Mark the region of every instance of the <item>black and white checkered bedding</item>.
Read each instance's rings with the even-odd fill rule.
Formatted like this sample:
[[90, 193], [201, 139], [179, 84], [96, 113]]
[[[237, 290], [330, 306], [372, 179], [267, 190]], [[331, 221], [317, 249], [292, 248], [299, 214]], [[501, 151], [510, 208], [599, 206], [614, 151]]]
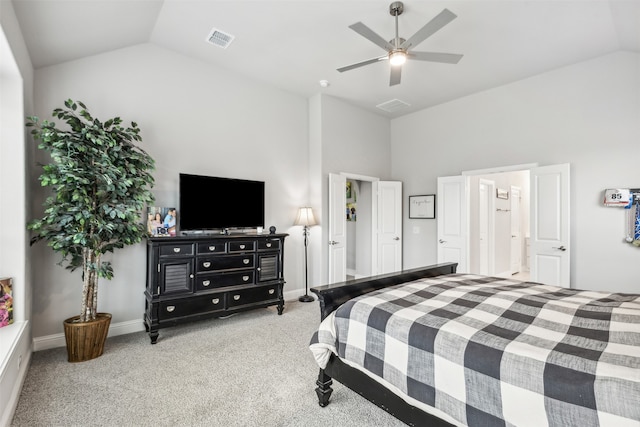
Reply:
[[475, 426], [640, 426], [640, 295], [582, 291], [484, 276], [454, 274], [424, 279], [373, 292], [348, 301], [326, 318], [313, 338], [310, 347], [320, 367], [325, 367], [331, 353], [383, 379], [411, 398], [442, 411], [464, 425]]

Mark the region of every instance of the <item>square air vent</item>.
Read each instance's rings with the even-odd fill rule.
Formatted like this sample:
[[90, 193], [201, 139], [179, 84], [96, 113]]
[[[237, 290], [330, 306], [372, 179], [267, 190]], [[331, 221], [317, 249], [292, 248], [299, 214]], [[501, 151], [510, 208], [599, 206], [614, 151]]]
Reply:
[[212, 29], [207, 38], [206, 41], [212, 44], [225, 49], [229, 46], [234, 39], [234, 36], [214, 28]]
[[387, 101], [377, 105], [376, 107], [384, 111], [391, 113], [395, 112], [408, 107], [411, 105], [407, 103], [398, 99], [392, 99], [394, 100]]

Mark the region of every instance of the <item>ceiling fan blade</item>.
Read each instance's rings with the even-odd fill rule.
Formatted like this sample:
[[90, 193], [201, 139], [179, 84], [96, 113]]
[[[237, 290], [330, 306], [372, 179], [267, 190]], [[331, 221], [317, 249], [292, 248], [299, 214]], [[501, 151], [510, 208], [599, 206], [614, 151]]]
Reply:
[[383, 39], [383, 38], [361, 22], [358, 22], [348, 27], [350, 28], [359, 34], [375, 44], [388, 51], [393, 50], [394, 46], [389, 42]]
[[454, 13], [445, 8], [442, 12], [435, 17], [408, 39], [399, 46], [403, 49], [407, 49], [416, 46], [457, 17]]
[[367, 60], [357, 63], [342, 67], [337, 69], [337, 71], [342, 72], [350, 70], [357, 68], [377, 62], [383, 60], [388, 59], [388, 56], [384, 55], [379, 57]]
[[394, 86], [395, 85], [400, 84], [401, 80], [402, 65], [397, 65], [399, 66], [391, 66], [390, 69], [390, 86]]
[[457, 64], [463, 56], [462, 54], [443, 53], [431, 52], [409, 52], [408, 55], [409, 58], [423, 61], [437, 62], [442, 63]]

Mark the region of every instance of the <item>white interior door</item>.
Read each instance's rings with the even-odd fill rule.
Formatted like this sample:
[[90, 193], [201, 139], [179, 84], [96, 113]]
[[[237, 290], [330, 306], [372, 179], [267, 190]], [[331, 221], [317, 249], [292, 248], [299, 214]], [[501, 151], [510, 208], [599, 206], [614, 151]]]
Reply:
[[458, 262], [457, 272], [467, 274], [469, 254], [468, 235], [469, 226], [468, 191], [469, 185], [467, 176], [453, 176], [451, 177], [439, 177], [437, 181], [437, 232], [438, 236], [437, 257], [438, 263], [449, 262]]
[[346, 240], [347, 236], [346, 231], [346, 177], [338, 174], [329, 174], [329, 209], [328, 240], [329, 248], [328, 253], [329, 283], [341, 282], [346, 280]]
[[381, 181], [373, 182], [373, 193], [377, 195], [376, 221], [375, 221], [377, 240], [375, 270], [376, 274], [382, 274], [394, 272], [402, 270], [402, 182]]
[[522, 264], [522, 244], [521, 221], [521, 213], [520, 209], [521, 195], [521, 189], [515, 186], [511, 186], [510, 191], [510, 206], [511, 238], [510, 256], [511, 274], [516, 274], [520, 272]]
[[478, 234], [479, 244], [479, 273], [485, 275], [493, 275], [495, 270], [494, 262], [495, 254], [494, 246], [495, 234], [495, 185], [494, 181], [480, 179], [478, 187], [478, 212], [479, 230]]
[[531, 271], [531, 280], [551, 285], [570, 287], [570, 232], [569, 228], [570, 190], [570, 164], [561, 164], [531, 169], [531, 197], [530, 201], [531, 217], [530, 255]]

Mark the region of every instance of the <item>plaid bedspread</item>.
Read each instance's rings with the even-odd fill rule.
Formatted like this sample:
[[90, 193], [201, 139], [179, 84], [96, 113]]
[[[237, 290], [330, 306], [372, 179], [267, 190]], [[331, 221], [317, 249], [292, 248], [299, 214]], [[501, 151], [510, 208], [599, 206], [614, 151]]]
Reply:
[[398, 388], [406, 395], [448, 414], [463, 425], [476, 426], [640, 426], [640, 295], [582, 291], [491, 277], [455, 274], [415, 281], [378, 291], [350, 300], [325, 319], [312, 339], [310, 347], [320, 367], [325, 367], [331, 353], [366, 370]]

